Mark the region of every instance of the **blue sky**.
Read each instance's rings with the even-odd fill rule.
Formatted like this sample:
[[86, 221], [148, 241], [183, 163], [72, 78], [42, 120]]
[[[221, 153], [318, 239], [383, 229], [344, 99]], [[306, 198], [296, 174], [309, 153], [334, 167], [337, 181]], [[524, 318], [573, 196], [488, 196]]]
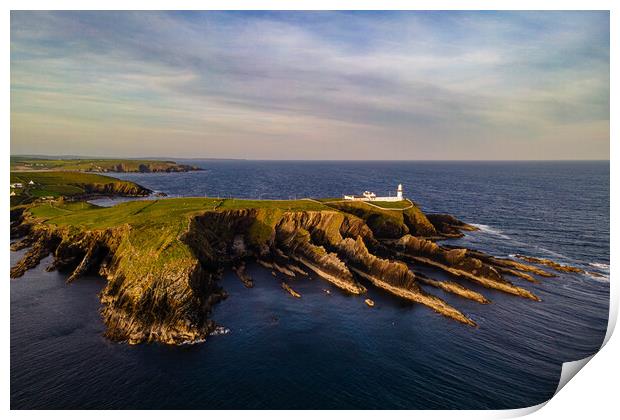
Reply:
[[15, 12], [11, 12], [11, 153], [122, 156], [217, 157], [263, 159], [609, 159], [609, 14], [605, 12], [76, 12]]

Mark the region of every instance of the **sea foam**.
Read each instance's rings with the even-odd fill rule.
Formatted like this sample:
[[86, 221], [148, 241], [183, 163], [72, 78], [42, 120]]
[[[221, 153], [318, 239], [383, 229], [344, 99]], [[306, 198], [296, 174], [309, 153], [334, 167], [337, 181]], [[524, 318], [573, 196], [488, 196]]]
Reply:
[[491, 234], [506, 239], [510, 239], [510, 237], [504, 234], [501, 230], [493, 228], [487, 225], [481, 224], [471, 224], [476, 227], [481, 231], [485, 233]]
[[609, 271], [609, 264], [601, 263], [589, 263], [588, 265], [602, 270]]

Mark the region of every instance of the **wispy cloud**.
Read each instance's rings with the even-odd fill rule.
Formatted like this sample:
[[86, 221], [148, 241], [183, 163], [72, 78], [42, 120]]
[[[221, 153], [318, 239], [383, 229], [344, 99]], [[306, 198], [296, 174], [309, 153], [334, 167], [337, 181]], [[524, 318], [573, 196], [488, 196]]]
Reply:
[[133, 12], [11, 12], [11, 153], [59, 153], [109, 155], [221, 156], [255, 158], [426, 159], [609, 158], [609, 14], [602, 12], [271, 12]]

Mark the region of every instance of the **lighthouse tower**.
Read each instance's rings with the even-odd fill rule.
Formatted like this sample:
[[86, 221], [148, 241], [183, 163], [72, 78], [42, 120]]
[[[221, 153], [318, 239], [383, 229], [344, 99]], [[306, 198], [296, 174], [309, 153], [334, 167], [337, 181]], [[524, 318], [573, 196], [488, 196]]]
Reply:
[[402, 184], [399, 184], [397, 190], [397, 198], [400, 200], [404, 199], [403, 198], [403, 191]]

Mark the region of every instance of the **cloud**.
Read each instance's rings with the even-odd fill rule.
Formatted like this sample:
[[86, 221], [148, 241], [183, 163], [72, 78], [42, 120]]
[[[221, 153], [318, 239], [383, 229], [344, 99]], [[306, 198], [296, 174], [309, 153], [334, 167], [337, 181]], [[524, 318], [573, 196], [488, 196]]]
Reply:
[[[502, 159], [511, 158], [609, 158], [609, 13], [602, 12], [273, 12], [11, 12], [11, 153], [70, 153], [74, 154], [204, 156], [259, 158], [457, 159], [462, 158]], [[541, 144], [524, 153], [523, 144]], [[564, 147], [561, 153], [548, 145]]]

